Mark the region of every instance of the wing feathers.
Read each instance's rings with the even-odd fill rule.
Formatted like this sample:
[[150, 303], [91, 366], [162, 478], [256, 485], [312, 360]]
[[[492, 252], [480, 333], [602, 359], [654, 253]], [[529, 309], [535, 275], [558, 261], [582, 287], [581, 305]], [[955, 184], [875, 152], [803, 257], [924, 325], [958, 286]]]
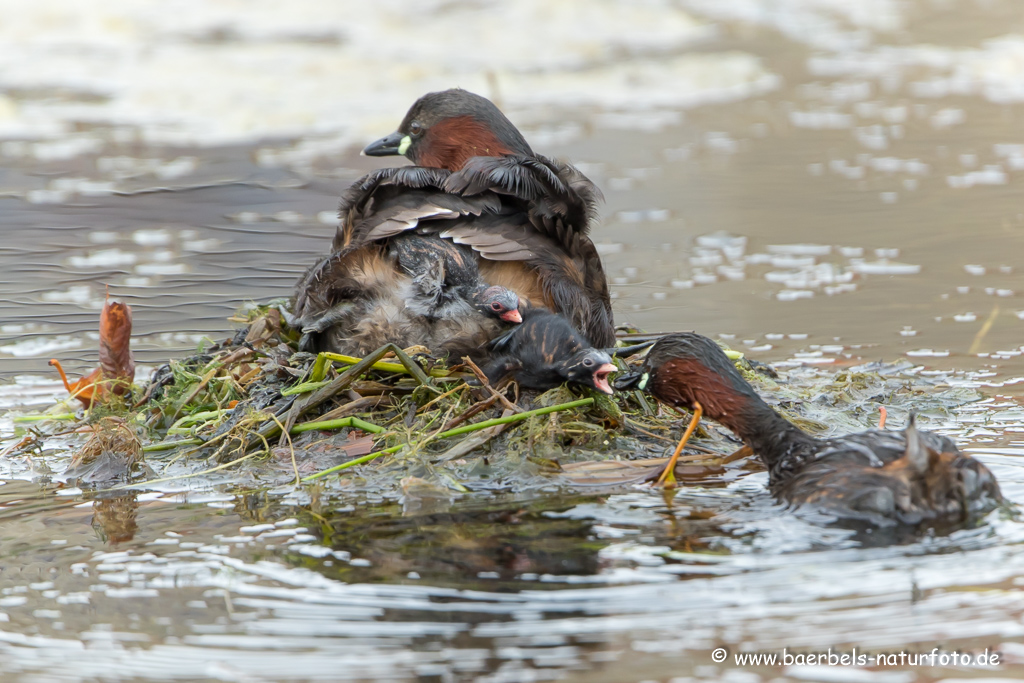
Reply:
[[344, 194], [339, 213], [341, 220], [334, 244], [335, 254], [309, 273], [298, 289], [297, 308], [309, 300], [329, 309], [337, 302], [339, 288], [331, 282], [346, 279], [348, 252], [364, 248], [388, 254], [387, 239], [414, 229], [425, 236], [431, 234], [471, 248], [484, 263], [525, 264], [520, 278], [531, 281], [531, 293], [543, 292], [543, 301], [533, 301], [569, 315], [578, 329], [600, 347], [614, 344], [609, 293], [600, 259], [587, 233], [601, 195], [595, 186], [573, 166], [540, 157], [509, 155], [497, 157], [473, 157], [458, 172], [414, 166], [377, 170], [354, 183]]

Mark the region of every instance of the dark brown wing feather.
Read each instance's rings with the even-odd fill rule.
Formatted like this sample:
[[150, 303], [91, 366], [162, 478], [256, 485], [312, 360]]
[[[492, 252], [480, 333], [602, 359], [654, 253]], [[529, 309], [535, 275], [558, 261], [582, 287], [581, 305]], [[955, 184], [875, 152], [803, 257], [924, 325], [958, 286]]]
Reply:
[[444, 190], [463, 196], [472, 196], [491, 191], [520, 201], [519, 209], [526, 211], [535, 227], [560, 240], [565, 240], [564, 230], [587, 235], [591, 223], [596, 217], [596, 206], [603, 198], [596, 186], [573, 166], [557, 162], [541, 156], [530, 157], [509, 155], [500, 157], [474, 157], [445, 181]]
[[440, 187], [450, 174], [447, 170], [411, 166], [378, 170], [357, 181], [344, 192], [339, 209], [340, 224], [332, 245], [332, 253], [309, 269], [300, 279], [296, 286], [295, 312], [300, 324], [310, 325], [343, 300], [365, 298], [371, 288], [376, 296], [381, 280], [381, 260], [387, 260], [386, 239], [417, 227], [421, 221], [441, 220], [499, 210], [501, 201], [495, 196], [464, 198], [439, 191]]
[[[544, 294], [543, 301], [535, 301], [565, 315], [595, 346], [612, 346], [615, 342], [609, 293], [600, 258], [587, 234], [601, 196], [599, 190], [574, 167], [544, 157], [508, 156], [499, 157], [477, 157], [469, 160], [460, 171], [452, 174], [445, 182], [445, 189], [461, 196], [501, 195], [503, 202], [502, 212], [495, 221], [484, 215], [475, 221], [461, 219], [444, 229], [441, 235], [469, 245], [488, 261], [522, 261], [525, 269], [534, 273]], [[480, 269], [486, 279], [493, 270], [483, 262]]]
[[339, 209], [340, 225], [333, 244], [333, 251], [339, 251], [348, 246], [377, 241], [416, 227], [420, 220], [453, 218], [463, 215], [476, 215], [500, 210], [500, 199], [494, 196], [466, 197], [440, 191], [450, 174], [447, 170], [412, 166], [396, 168], [382, 169], [366, 176], [355, 183], [344, 193]]
[[[356, 182], [343, 196], [340, 208], [340, 225], [334, 241], [334, 254], [310, 270], [298, 285], [296, 312], [304, 318], [330, 308], [336, 296], [315, 291], [336, 289], [330, 283], [337, 278], [345, 279], [346, 263], [360, 249], [380, 250], [388, 238], [412, 229], [424, 234], [434, 234], [472, 248], [480, 257], [480, 272], [487, 283], [511, 288], [534, 304], [565, 314], [594, 346], [612, 346], [615, 341], [609, 294], [600, 258], [587, 233], [601, 195], [595, 186], [575, 168], [536, 156], [472, 157], [459, 172], [413, 166], [377, 171]], [[496, 261], [509, 264], [498, 268]]]

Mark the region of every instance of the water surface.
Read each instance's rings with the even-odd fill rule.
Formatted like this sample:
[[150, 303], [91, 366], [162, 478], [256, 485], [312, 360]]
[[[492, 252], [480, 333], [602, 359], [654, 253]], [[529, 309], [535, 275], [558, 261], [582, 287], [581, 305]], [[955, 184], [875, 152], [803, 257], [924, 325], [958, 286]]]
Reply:
[[[43, 2], [6, 13], [0, 35], [12, 48], [0, 57], [0, 213], [5, 236], [0, 277], [0, 401], [5, 408], [42, 411], [62, 394], [45, 361], [58, 356], [73, 373], [96, 364], [96, 323], [106, 289], [134, 307], [136, 357], [148, 368], [232, 333], [227, 318], [244, 303], [288, 296], [296, 278], [331, 242], [337, 198], [348, 183], [383, 162], [356, 156], [359, 145], [391, 131], [419, 93], [458, 84], [498, 99], [538, 152], [577, 161], [607, 195], [595, 236], [611, 283], [617, 321], [656, 331], [698, 329], [781, 369], [795, 391], [815, 387], [840, 370], [878, 360], [900, 364], [894, 377], [919, 394], [868, 393], [844, 408], [806, 396], [806, 408], [845, 426], [869, 426], [875, 401], [891, 405], [896, 428], [912, 406], [994, 470], [1009, 500], [1024, 502], [1021, 265], [1024, 213], [1016, 186], [1024, 167], [1024, 16], [1016, 2], [687, 2], [416, 3], [251, 5], [110, 3], [96, 10]], [[856, 533], [785, 511], [766, 494], [766, 475], [740, 463], [668, 496], [646, 489], [577, 488], [524, 471], [521, 484], [437, 499], [362, 485], [358, 476], [300, 490], [250, 468], [151, 485], [115, 498], [61, 486], [67, 441], [54, 441], [41, 453], [0, 458], [0, 670], [5, 680], [540, 680], [923, 681], [1018, 677], [1024, 614], [1019, 589], [1024, 526], [1001, 510], [975, 528], [915, 537]], [[848, 669], [745, 667], [710, 660], [716, 645], [731, 651], [999, 649], [1006, 664], [995, 671], [953, 667]], [[934, 399], [957, 389], [971, 402]], [[178, 463], [178, 475], [204, 467]]]

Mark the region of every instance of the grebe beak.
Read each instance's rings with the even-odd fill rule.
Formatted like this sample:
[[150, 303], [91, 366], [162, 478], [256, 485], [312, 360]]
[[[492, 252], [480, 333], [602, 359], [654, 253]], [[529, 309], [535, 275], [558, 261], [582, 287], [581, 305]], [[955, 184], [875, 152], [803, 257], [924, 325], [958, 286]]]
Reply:
[[362, 150], [362, 155], [369, 156], [382, 156], [403, 155], [408, 149], [411, 142], [411, 138], [399, 132], [395, 132], [370, 144]]
[[614, 364], [607, 363], [595, 369], [593, 376], [593, 380], [595, 388], [604, 393], [610, 395], [614, 394], [608, 379], [610, 374], [619, 370]]
[[513, 323], [518, 324], [522, 322], [522, 317], [520, 311], [517, 309], [512, 309], [506, 311], [499, 316], [501, 320]]

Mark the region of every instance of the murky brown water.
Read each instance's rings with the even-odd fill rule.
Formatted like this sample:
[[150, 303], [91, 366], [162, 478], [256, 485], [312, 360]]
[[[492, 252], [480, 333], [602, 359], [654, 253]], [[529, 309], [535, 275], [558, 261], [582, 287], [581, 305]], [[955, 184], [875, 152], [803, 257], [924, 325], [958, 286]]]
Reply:
[[[361, 95], [395, 91], [385, 114], [361, 101], [318, 115], [357, 119], [360, 130], [321, 136], [319, 118], [295, 138], [254, 116], [252, 127], [271, 141], [169, 146], [184, 135], [125, 134], [123, 127], [76, 112], [96, 94], [0, 85], [20, 108], [78, 123], [42, 142], [23, 141], [2, 115], [0, 326], [0, 405], [28, 411], [44, 410], [60, 394], [45, 362], [54, 355], [79, 372], [96, 364], [94, 328], [105, 288], [134, 307], [137, 359], [150, 366], [192, 351], [203, 337], [226, 337], [229, 317], [243, 303], [287, 296], [297, 275], [330, 243], [336, 199], [346, 184], [379, 163], [356, 156], [348, 143], [389, 132], [415, 93], [455, 82], [484, 91], [490, 82], [539, 152], [576, 160], [605, 190], [604, 220], [595, 232], [615, 294], [616, 319], [651, 330], [696, 329], [788, 371], [795, 387], [814, 374], [874, 360], [907, 361], [905, 381], [978, 388], [987, 397], [953, 412], [927, 412], [928, 426], [954, 436], [995, 471], [1008, 498], [1024, 503], [1024, 413], [1018, 405], [1024, 372], [1024, 210], [1017, 185], [1024, 172], [1024, 12], [1017, 2], [691, 2], [633, 8], [642, 27], [664, 26], [665, 35], [629, 33], [608, 53], [581, 47], [585, 63], [481, 77], [483, 66], [446, 66], [444, 83], [403, 71], [412, 42], [384, 45], [374, 62], [394, 83], [351, 77]], [[5, 680], [542, 680], [915, 681], [1016, 678], [1024, 661], [1023, 526], [1001, 511], [979, 528], [919, 539], [859, 536], [786, 513], [766, 495], [764, 475], [738, 469], [667, 499], [651, 490], [581, 491], [543, 483], [426, 502], [391, 491], [349, 493], [344, 479], [313, 490], [261, 484], [249, 470], [178, 480], [104, 500], [57, 485], [67, 453], [56, 449], [34, 458], [0, 458], [0, 676]], [[721, 644], [731, 651], [862, 649], [870, 652], [998, 649], [1005, 663], [998, 668], [922, 667], [827, 668], [715, 664], [709, 652]], [[205, 91], [230, 61], [215, 50], [263, 45], [265, 7], [237, 32], [206, 33], [173, 16], [168, 31], [186, 34], [182, 55], [212, 65]], [[268, 79], [308, 50], [346, 50], [357, 30], [338, 42], [297, 29], [266, 64]], [[531, 3], [529, 9], [575, 37], [572, 4]], [[468, 5], [424, 7], [419, 22], [467, 21]], [[274, 108], [233, 93], [211, 113]], [[318, 10], [301, 4], [294, 14], [311, 22]], [[493, 36], [496, 60], [511, 49]], [[602, 3], [588, 21], [597, 22], [613, 3]]]

